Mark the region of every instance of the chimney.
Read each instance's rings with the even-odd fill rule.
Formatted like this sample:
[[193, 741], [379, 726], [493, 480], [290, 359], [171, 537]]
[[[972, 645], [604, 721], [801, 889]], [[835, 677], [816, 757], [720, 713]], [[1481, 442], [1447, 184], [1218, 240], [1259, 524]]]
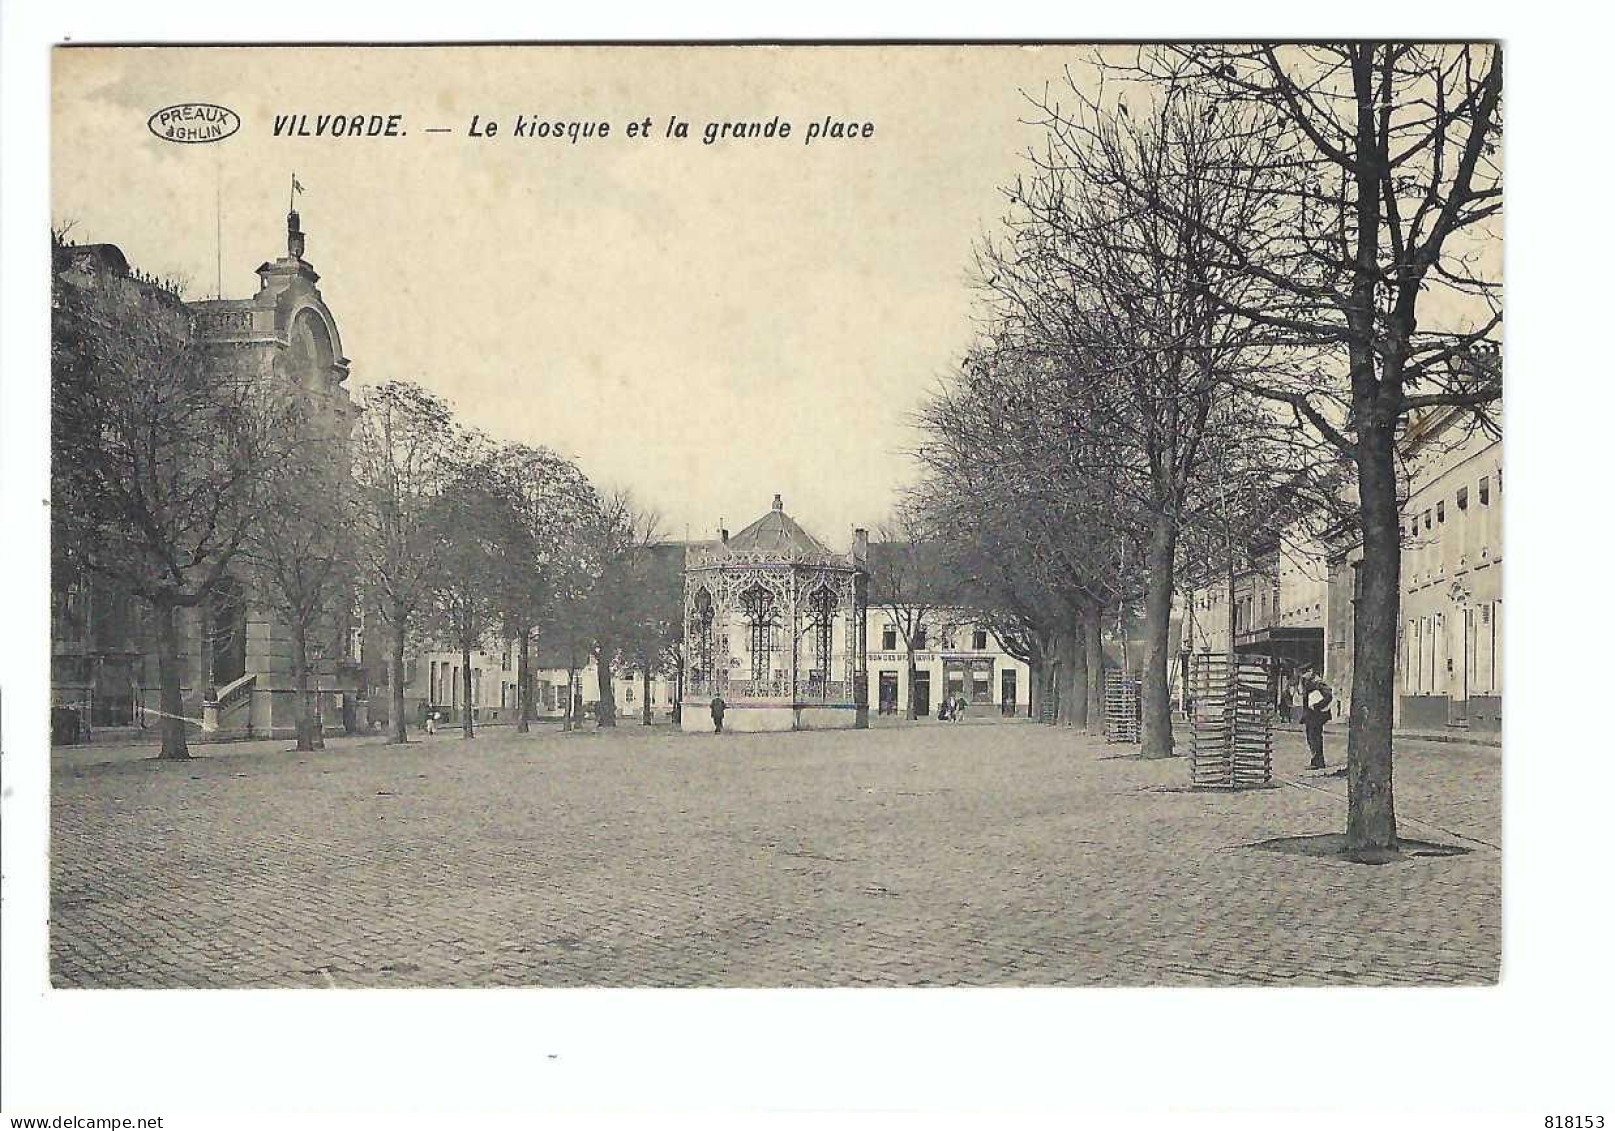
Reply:
[[777, 511], [782, 511], [783, 509], [782, 496], [778, 493], [773, 495], [772, 510]]
[[302, 259], [305, 247], [305, 236], [300, 227], [300, 218], [297, 211], [293, 210], [287, 214], [287, 250], [290, 257], [296, 259]]

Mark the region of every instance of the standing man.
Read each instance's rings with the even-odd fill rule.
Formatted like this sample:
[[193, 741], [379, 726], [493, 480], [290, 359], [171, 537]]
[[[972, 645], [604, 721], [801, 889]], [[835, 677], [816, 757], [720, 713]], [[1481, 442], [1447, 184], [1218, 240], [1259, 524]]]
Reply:
[[720, 695], [715, 695], [711, 702], [710, 710], [715, 728], [715, 733], [723, 734], [723, 721], [726, 709], [726, 704]]
[[1322, 769], [1326, 767], [1323, 743], [1323, 727], [1332, 715], [1332, 693], [1311, 668], [1303, 672], [1302, 693], [1303, 723], [1311, 756], [1309, 769]]

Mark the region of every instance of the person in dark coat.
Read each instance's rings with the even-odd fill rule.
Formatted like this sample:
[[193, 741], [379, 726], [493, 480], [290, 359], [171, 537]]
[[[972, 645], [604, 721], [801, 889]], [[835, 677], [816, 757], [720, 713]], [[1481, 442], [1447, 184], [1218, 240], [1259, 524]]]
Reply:
[[715, 728], [715, 732], [719, 734], [723, 733], [723, 721], [727, 706], [721, 696], [713, 696], [710, 707], [711, 715]]
[[1312, 670], [1303, 673], [1302, 688], [1302, 719], [1311, 756], [1310, 769], [1326, 769], [1323, 740], [1324, 725], [1332, 716], [1332, 692]]

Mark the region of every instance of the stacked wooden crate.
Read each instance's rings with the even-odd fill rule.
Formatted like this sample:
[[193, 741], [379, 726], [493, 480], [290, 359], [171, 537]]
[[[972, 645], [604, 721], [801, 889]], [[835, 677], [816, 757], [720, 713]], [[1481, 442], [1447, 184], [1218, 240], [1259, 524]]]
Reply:
[[1192, 784], [1197, 788], [1241, 789], [1270, 784], [1272, 779], [1272, 714], [1266, 699], [1268, 672], [1260, 663], [1240, 663], [1228, 655], [1199, 654], [1195, 658], [1191, 685], [1193, 693], [1191, 765]]
[[1139, 686], [1137, 680], [1129, 678], [1119, 669], [1110, 669], [1105, 672], [1104, 722], [1106, 742], [1139, 743]]

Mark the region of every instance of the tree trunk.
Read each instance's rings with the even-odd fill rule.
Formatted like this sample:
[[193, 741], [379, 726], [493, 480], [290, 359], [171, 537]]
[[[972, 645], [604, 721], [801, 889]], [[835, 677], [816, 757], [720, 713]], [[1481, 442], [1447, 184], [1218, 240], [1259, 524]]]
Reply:
[[1061, 661], [1057, 723], [1064, 726], [1085, 727], [1087, 722], [1086, 673], [1086, 652], [1083, 644], [1080, 612], [1074, 605], [1066, 614], [1059, 628], [1057, 645]]
[[190, 759], [185, 732], [185, 721], [182, 716], [181, 662], [175, 606], [167, 602], [156, 602], [153, 606], [156, 632], [159, 674], [162, 745], [160, 755], [161, 759], [182, 760]]
[[674, 727], [681, 727], [682, 719], [682, 702], [684, 694], [684, 667], [682, 657], [675, 661], [675, 676], [673, 700], [671, 707], [671, 720]]
[[307, 627], [294, 617], [291, 626], [292, 661], [296, 709], [295, 715], [296, 735], [296, 749], [301, 752], [314, 750], [313, 736], [314, 716], [309, 671], [307, 641]]
[[1103, 735], [1105, 730], [1104, 703], [1104, 674], [1102, 640], [1102, 625], [1103, 609], [1095, 605], [1084, 619], [1084, 635], [1083, 644], [1086, 656], [1088, 719], [1087, 728], [1090, 734]]
[[1167, 514], [1156, 516], [1146, 557], [1144, 652], [1140, 683], [1142, 724], [1141, 731], [1141, 755], [1151, 758], [1168, 757], [1173, 754], [1168, 669], [1170, 657], [1170, 618], [1174, 580], [1174, 561], [1177, 533], [1173, 519]]
[[1044, 661], [1040, 653], [1033, 652], [1028, 663], [1029, 677], [1029, 718], [1040, 719], [1044, 688]]
[[912, 642], [912, 633], [907, 644], [907, 686], [908, 690], [906, 718], [911, 721], [916, 720], [918, 716], [915, 696], [917, 671], [916, 652]]
[[472, 670], [470, 645], [462, 638], [461, 647], [461, 656], [463, 668], [463, 708], [461, 724], [462, 738], [468, 740], [474, 738], [473, 674]]
[[1400, 515], [1397, 504], [1394, 426], [1363, 420], [1358, 427], [1358, 472], [1364, 552], [1360, 569], [1361, 596], [1356, 608], [1353, 629], [1353, 678], [1349, 720], [1347, 849], [1354, 852], [1395, 851], [1398, 845], [1394, 807], [1392, 753], [1396, 638], [1400, 611]]
[[400, 744], [408, 742], [405, 720], [405, 690], [404, 681], [406, 636], [405, 619], [395, 606], [392, 627], [393, 631], [391, 663], [392, 671], [390, 743]]
[[597, 682], [599, 689], [599, 699], [597, 707], [597, 726], [604, 728], [614, 728], [616, 724], [614, 689], [610, 660], [611, 650], [602, 646], [596, 655]]
[[575, 645], [569, 645], [568, 656], [567, 680], [565, 694], [564, 717], [563, 730], [576, 730], [581, 724], [580, 712], [575, 691], [578, 680], [578, 658]]
[[[1041, 723], [1046, 716], [1051, 724], [1058, 722], [1059, 692], [1059, 655], [1058, 632], [1051, 635], [1048, 649], [1044, 654], [1041, 679], [1042, 691], [1042, 699], [1038, 718]], [[1053, 697], [1052, 711], [1048, 700]]]
[[648, 658], [646, 658], [642, 668], [642, 724], [648, 727], [652, 725], [651, 682], [651, 673]]
[[518, 716], [516, 731], [524, 734], [529, 732], [529, 721], [532, 717], [530, 659], [530, 630], [524, 627], [520, 629], [517, 666], [518, 696]]

